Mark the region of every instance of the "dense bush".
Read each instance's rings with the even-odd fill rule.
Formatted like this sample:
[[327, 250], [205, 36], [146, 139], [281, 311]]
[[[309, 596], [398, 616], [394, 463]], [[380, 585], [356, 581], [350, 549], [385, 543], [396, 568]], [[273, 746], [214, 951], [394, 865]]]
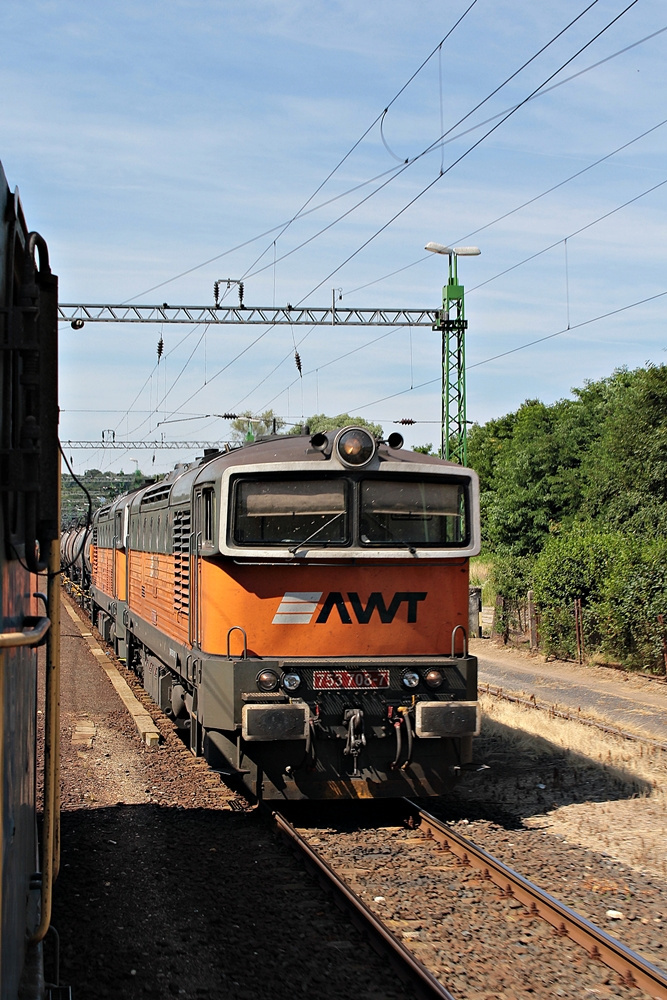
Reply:
[[657, 617], [667, 613], [667, 366], [651, 366], [645, 369], [617, 371], [610, 377], [572, 391], [574, 398], [547, 406], [536, 400], [526, 401], [517, 412], [472, 428], [468, 447], [469, 462], [480, 473], [483, 540], [493, 568], [494, 585], [511, 607], [532, 587], [540, 613], [541, 646], [546, 653], [571, 656], [576, 652], [573, 601], [581, 600], [587, 651], [597, 649], [630, 665], [662, 670], [665, 633]]
[[630, 665], [660, 673], [664, 672], [665, 627], [659, 622], [658, 615], [664, 615], [667, 622], [667, 538], [654, 541], [633, 540], [628, 542], [622, 557], [615, 561], [605, 582], [605, 592], [600, 609], [604, 624], [602, 648], [611, 655], [620, 655]]

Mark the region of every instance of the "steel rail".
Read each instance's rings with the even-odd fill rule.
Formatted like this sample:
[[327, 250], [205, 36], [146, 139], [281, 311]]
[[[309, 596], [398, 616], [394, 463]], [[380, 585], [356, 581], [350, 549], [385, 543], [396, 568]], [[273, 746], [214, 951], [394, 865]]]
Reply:
[[358, 921], [357, 925], [370, 935], [373, 943], [392, 958], [398, 974], [416, 988], [419, 995], [427, 1000], [456, 1000], [452, 995], [436, 978], [391, 932], [385, 925], [356, 895], [343, 880], [280, 813], [274, 811], [272, 818], [277, 828], [299, 851], [315, 869], [325, 885], [335, 891], [337, 895], [352, 912]]
[[159, 305], [94, 304], [60, 303], [58, 307], [59, 321], [71, 323], [74, 330], [81, 330], [86, 323], [132, 323], [246, 325], [291, 325], [369, 326], [392, 327], [433, 327], [439, 323], [439, 310], [433, 309], [316, 307], [217, 306], [171, 306], [166, 303]]
[[527, 698], [517, 695], [505, 693], [502, 688], [493, 686], [486, 682], [480, 682], [479, 688], [480, 692], [501, 700], [546, 712], [552, 717], [574, 722], [600, 731], [604, 733], [630, 741], [641, 743], [655, 750], [667, 752], [667, 744], [643, 735], [614, 727], [566, 709], [561, 709], [556, 705], [551, 705], [545, 702], [539, 701], [533, 696]]
[[523, 904], [531, 915], [539, 916], [553, 926], [559, 936], [567, 937], [584, 948], [591, 958], [601, 962], [620, 975], [625, 985], [640, 988], [657, 1000], [667, 1000], [667, 976], [659, 969], [591, 922], [587, 920], [502, 862], [459, 834], [408, 799], [405, 800], [428, 836], [453, 853], [464, 865], [476, 868], [500, 888], [505, 896], [514, 898]]

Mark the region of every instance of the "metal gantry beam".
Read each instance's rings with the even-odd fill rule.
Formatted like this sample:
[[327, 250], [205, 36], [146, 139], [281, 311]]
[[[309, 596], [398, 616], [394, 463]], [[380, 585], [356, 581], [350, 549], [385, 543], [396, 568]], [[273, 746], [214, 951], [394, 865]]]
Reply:
[[464, 287], [458, 283], [456, 255], [453, 251], [449, 256], [449, 281], [443, 288], [443, 306], [432, 329], [441, 331], [442, 341], [442, 395], [441, 418], [441, 457], [465, 466], [467, 465], [467, 430], [465, 356], [465, 331], [467, 327], [464, 311]]
[[222, 450], [226, 448], [238, 447], [238, 443], [214, 441], [166, 441], [162, 440], [128, 441], [120, 440], [65, 440], [60, 442], [64, 450], [95, 450], [99, 449], [108, 450], [187, 450], [191, 451], [204, 449], [218, 449]]
[[314, 325], [337, 326], [422, 327], [432, 327], [437, 320], [437, 309], [409, 309], [318, 307], [273, 307], [231, 306], [227, 307], [203, 306], [140, 305], [88, 304], [60, 303], [59, 308], [59, 320], [70, 323], [74, 329], [80, 329], [87, 323], [138, 323], [244, 325]]

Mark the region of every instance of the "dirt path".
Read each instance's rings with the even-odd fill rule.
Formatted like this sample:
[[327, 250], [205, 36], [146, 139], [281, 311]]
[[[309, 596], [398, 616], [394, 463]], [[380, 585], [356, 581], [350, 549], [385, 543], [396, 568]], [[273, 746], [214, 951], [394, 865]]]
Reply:
[[488, 640], [472, 640], [469, 648], [479, 659], [479, 683], [502, 688], [505, 692], [529, 696], [534, 695], [537, 700], [608, 722], [615, 726], [667, 743], [667, 684], [608, 668], [583, 665], [560, 661], [546, 661], [540, 656], [533, 657], [524, 652], [496, 646]]

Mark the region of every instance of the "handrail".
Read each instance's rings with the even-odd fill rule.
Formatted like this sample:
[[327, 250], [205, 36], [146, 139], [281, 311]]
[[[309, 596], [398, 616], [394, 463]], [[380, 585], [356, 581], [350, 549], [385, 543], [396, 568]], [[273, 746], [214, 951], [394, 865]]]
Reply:
[[463, 633], [463, 656], [467, 658], [468, 652], [467, 630], [461, 624], [457, 624], [452, 631], [452, 658], [456, 657], [455, 650], [455, 645], [456, 635], [459, 630]]
[[33, 647], [39, 645], [44, 639], [51, 625], [51, 619], [48, 617], [39, 617], [27, 616], [25, 620], [29, 624], [29, 628], [20, 631], [0, 633], [0, 648], [4, 648]]
[[53, 895], [53, 884], [58, 875], [60, 860], [60, 779], [59, 775], [60, 729], [60, 554], [59, 539], [51, 540], [48, 563], [48, 609], [53, 626], [46, 649], [45, 701], [44, 798], [42, 833], [42, 880], [40, 917], [39, 922], [30, 939], [31, 944], [42, 941], [50, 925]]
[[234, 631], [240, 631], [243, 637], [244, 645], [242, 656], [242, 659], [247, 659], [247, 633], [241, 626], [233, 626], [228, 629], [227, 636], [227, 658], [231, 660], [231, 636]]

